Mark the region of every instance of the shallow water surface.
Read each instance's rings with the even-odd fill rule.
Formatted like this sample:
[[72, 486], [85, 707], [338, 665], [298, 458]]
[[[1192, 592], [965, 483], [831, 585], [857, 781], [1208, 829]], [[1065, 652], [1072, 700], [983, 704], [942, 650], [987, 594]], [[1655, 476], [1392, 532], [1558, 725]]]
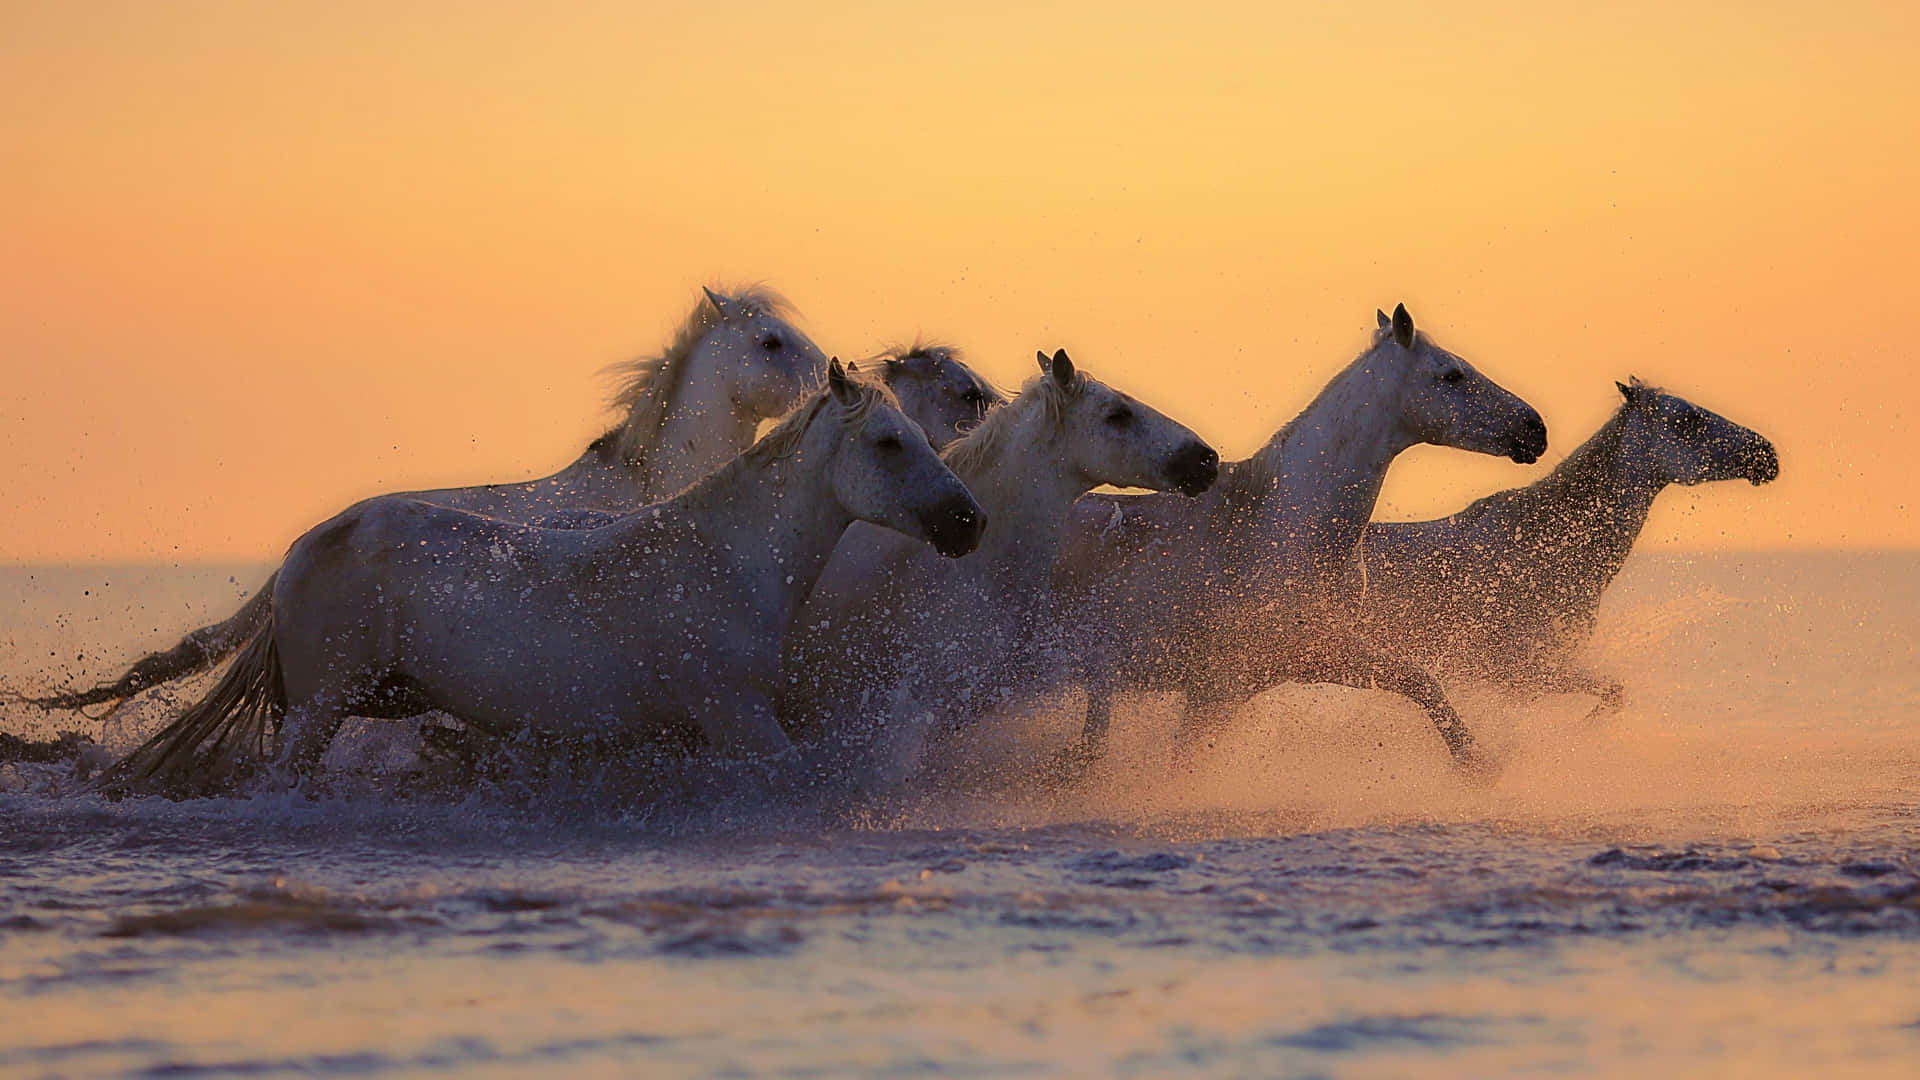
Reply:
[[[1507, 764], [1490, 788], [1461, 784], [1417, 710], [1382, 694], [1287, 687], [1246, 708], [1207, 752], [1175, 765], [1167, 703], [1149, 700], [1117, 713], [1114, 757], [1079, 791], [1048, 797], [993, 764], [1058, 744], [1072, 724], [1064, 713], [982, 726], [981, 783], [918, 797], [855, 829], [756, 807], [619, 809], [400, 797], [374, 777], [331, 798], [103, 803], [33, 765], [0, 768], [0, 1068], [26, 1075], [672, 1074], [1470, 1076], [1499, 1072], [1911, 1075], [1920, 1064], [1920, 615], [1920, 558], [1904, 555], [1638, 557], [1610, 600], [1593, 656], [1630, 688], [1624, 714], [1594, 722], [1581, 698], [1516, 702], [1483, 688], [1459, 687], [1462, 712]], [[0, 672], [12, 686], [94, 675], [224, 610], [259, 570], [4, 570], [10, 641]], [[107, 736], [124, 741], [167, 708], [159, 701], [131, 710]], [[46, 733], [45, 717], [16, 707], [0, 715], [0, 730]]]

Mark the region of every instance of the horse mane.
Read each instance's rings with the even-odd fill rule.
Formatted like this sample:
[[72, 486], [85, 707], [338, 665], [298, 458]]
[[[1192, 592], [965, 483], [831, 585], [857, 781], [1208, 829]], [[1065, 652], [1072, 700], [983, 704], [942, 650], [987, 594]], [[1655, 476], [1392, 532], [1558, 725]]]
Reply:
[[[1314, 405], [1334, 388], [1355, 364], [1393, 340], [1391, 326], [1380, 326], [1373, 332], [1368, 347], [1358, 354], [1326, 384], [1310, 403], [1284, 425], [1251, 457], [1224, 467], [1214, 486], [1230, 504], [1256, 498], [1272, 490], [1279, 478], [1272, 470], [1266, 449], [1283, 446], [1303, 419], [1314, 410]], [[1424, 348], [1458, 360], [1458, 355], [1436, 344], [1424, 331], [1415, 329], [1414, 352]]]
[[926, 360], [931, 368], [946, 360], [962, 361], [965, 355], [959, 347], [938, 342], [928, 341], [917, 335], [910, 344], [896, 343], [888, 346], [869, 359], [875, 361], [897, 360], [907, 364], [907, 370], [915, 374], [923, 374], [910, 361]]
[[[1278, 455], [1265, 454], [1266, 449], [1283, 446], [1290, 438], [1296, 428], [1314, 409], [1314, 405], [1334, 388], [1354, 365], [1380, 347], [1383, 342], [1392, 340], [1390, 327], [1380, 327], [1374, 333], [1367, 348], [1358, 354], [1327, 383], [1307, 406], [1289, 420], [1252, 457], [1225, 466], [1213, 486], [1231, 505], [1260, 497], [1273, 489], [1279, 478], [1269, 464], [1269, 457], [1277, 461]], [[1416, 330], [1416, 345], [1425, 339]]]
[[1653, 397], [1666, 396], [1673, 396], [1662, 387], [1652, 385], [1645, 382], [1637, 376], [1630, 375], [1627, 383], [1628, 393], [1626, 397], [1626, 404], [1631, 405], [1640, 403]]
[[1028, 380], [1018, 395], [1009, 402], [990, 411], [977, 427], [942, 451], [942, 460], [955, 472], [964, 475], [980, 470], [993, 460], [1007, 432], [1033, 408], [1044, 409], [1045, 420], [1052, 429], [1063, 426], [1067, 408], [1084, 390], [1089, 376], [1076, 369], [1071, 386], [1064, 386], [1048, 373], [1041, 373]]
[[[1557, 487], [1591, 494], [1591, 482], [1582, 474], [1593, 455], [1617, 452], [1624, 434], [1626, 415], [1640, 403], [1636, 399], [1622, 402], [1604, 424], [1574, 449], [1548, 473], [1529, 484], [1492, 493], [1476, 500], [1448, 518], [1461, 525], [1471, 525], [1486, 515], [1498, 511], [1536, 489], [1551, 490]], [[1651, 393], [1665, 393], [1634, 378], [1630, 385], [1638, 392]]]
[[[724, 321], [720, 311], [703, 294], [662, 353], [615, 363], [604, 370], [621, 380], [609, 406], [627, 411], [624, 420], [590, 444], [589, 450], [610, 452], [617, 460], [636, 466], [645, 465], [648, 451], [656, 443], [686, 378], [691, 356], [708, 335]], [[790, 319], [793, 309], [781, 295], [764, 285], [740, 286], [729, 292], [713, 289], [740, 318], [767, 315]]]
[[[834, 398], [830, 388], [823, 388], [789, 413], [747, 450], [736, 457], [735, 463], [763, 465], [791, 456], [799, 450], [810, 427]], [[898, 407], [897, 399], [883, 383], [869, 380], [859, 375], [850, 375], [847, 380], [858, 390], [858, 401], [841, 412], [839, 420], [844, 430], [854, 430], [864, 425], [875, 408], [884, 403]]]
[[1007, 394], [965, 363], [965, 354], [959, 347], [916, 337], [911, 344], [893, 344], [861, 362], [875, 364], [882, 377], [891, 387], [895, 380], [904, 377], [927, 379], [937, 376], [945, 363], [950, 362], [970, 376], [973, 382], [987, 397], [991, 405], [1003, 404], [1009, 399]]

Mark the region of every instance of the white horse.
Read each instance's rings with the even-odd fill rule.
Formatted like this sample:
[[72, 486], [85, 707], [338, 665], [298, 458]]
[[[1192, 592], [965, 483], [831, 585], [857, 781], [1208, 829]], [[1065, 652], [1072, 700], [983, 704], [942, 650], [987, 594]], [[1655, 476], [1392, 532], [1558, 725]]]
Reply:
[[848, 523], [858, 518], [903, 531], [954, 557], [974, 548], [984, 525], [982, 510], [883, 386], [851, 380], [834, 362], [826, 389], [726, 467], [679, 495], [594, 529], [546, 530], [390, 496], [367, 501], [312, 530], [292, 546], [276, 584], [271, 615], [210, 695], [102, 777], [107, 792], [209, 793], [231, 788], [267, 759], [268, 729], [280, 720], [278, 769], [293, 778], [312, 773], [345, 716], [400, 718], [437, 708], [495, 736], [518, 733], [576, 741], [669, 737], [692, 729], [714, 752], [792, 766], [793, 755], [771, 707], [785, 627]]
[[1080, 657], [1090, 702], [1083, 744], [1061, 764], [1086, 764], [1104, 745], [1113, 696], [1122, 686], [1183, 691], [1193, 719], [1216, 720], [1226, 708], [1282, 681], [1328, 682], [1395, 690], [1425, 708], [1457, 763], [1473, 763], [1473, 739], [1428, 673], [1364, 645], [1352, 631], [1343, 589], [1345, 566], [1372, 512], [1388, 466], [1404, 450], [1424, 442], [1533, 463], [1546, 448], [1546, 426], [1534, 409], [1416, 330], [1403, 305], [1390, 318], [1383, 312], [1372, 344], [1252, 458], [1227, 465], [1220, 482], [1196, 502], [1156, 496], [1091, 495], [1079, 501], [1063, 538], [1057, 572], [1061, 590], [1074, 600], [1069, 626], [1084, 633]]
[[1633, 547], [1656, 496], [1668, 485], [1742, 479], [1759, 486], [1777, 478], [1780, 464], [1773, 445], [1755, 432], [1636, 379], [1617, 386], [1625, 401], [1612, 418], [1547, 476], [1526, 487], [1495, 493], [1444, 519], [1369, 524], [1354, 560], [1362, 631], [1381, 648], [1438, 669], [1506, 684], [1533, 693], [1593, 693], [1605, 709], [1619, 704], [1620, 685], [1574, 665], [1572, 656], [1590, 635], [1597, 606]]
[[1077, 370], [1064, 350], [1037, 356], [1041, 372], [1012, 400], [943, 452], [943, 459], [981, 501], [990, 523], [978, 550], [959, 561], [930, 559], [900, 536], [881, 534], [862, 547], [842, 544], [849, 558], [830, 569], [798, 616], [788, 651], [786, 718], [856, 743], [873, 734], [861, 720], [891, 715], [879, 733], [893, 746], [882, 765], [897, 777], [924, 736], [951, 730], [957, 722], [992, 706], [1000, 689], [1032, 682], [1031, 666], [1062, 663], [1035, 635], [1051, 622], [1049, 575], [1060, 532], [1078, 498], [1100, 483], [1198, 495], [1212, 485], [1219, 456], [1187, 427]]
[[976, 427], [990, 410], [1008, 402], [1006, 396], [967, 366], [958, 347], [917, 341], [909, 346], [899, 346], [879, 354], [877, 372], [899, 399], [903, 410], [919, 424], [938, 447], [944, 447]]
[[[937, 447], [947, 445], [977, 424], [989, 409], [1005, 403], [1006, 397], [959, 360], [959, 350], [951, 346], [917, 344], [906, 348], [884, 352], [871, 359], [873, 373], [894, 392], [902, 410], [921, 427]], [[584, 506], [546, 511], [524, 522], [552, 528], [593, 528], [610, 522], [635, 507], [613, 510]], [[861, 521], [851, 527], [855, 534], [871, 527]], [[858, 364], [849, 364], [848, 372], [859, 372]]]
[[[708, 289], [662, 354], [615, 366], [627, 376], [612, 404], [626, 412], [623, 421], [595, 440], [575, 462], [559, 472], [535, 481], [413, 492], [398, 496], [524, 523], [570, 528], [591, 525], [607, 519], [584, 511], [603, 510], [608, 518], [672, 495], [721, 466], [753, 443], [758, 424], [783, 416], [816, 388], [827, 358], [816, 345], [792, 325], [785, 301], [769, 290], [754, 288], [724, 294]], [[87, 690], [27, 700], [46, 708], [72, 709], [122, 700], [144, 689], [208, 669], [239, 647], [268, 617], [275, 580], [271, 576], [240, 610], [223, 622], [190, 632], [172, 649], [146, 656], [118, 679]]]
[[[868, 361], [870, 371], [894, 392], [902, 410], [921, 427], [935, 446], [945, 446], [979, 424], [989, 410], [1006, 402], [1005, 396], [964, 364], [956, 347], [916, 341], [913, 345], [889, 348]], [[848, 527], [822, 575], [823, 581], [840, 579], [865, 551], [894, 534], [884, 527], [857, 520]], [[423, 732], [433, 750], [463, 760], [464, 769], [473, 770], [491, 742], [480, 731], [430, 723]], [[620, 515], [606, 510], [581, 509], [548, 515], [541, 524], [572, 528], [591, 528], [611, 522]]]

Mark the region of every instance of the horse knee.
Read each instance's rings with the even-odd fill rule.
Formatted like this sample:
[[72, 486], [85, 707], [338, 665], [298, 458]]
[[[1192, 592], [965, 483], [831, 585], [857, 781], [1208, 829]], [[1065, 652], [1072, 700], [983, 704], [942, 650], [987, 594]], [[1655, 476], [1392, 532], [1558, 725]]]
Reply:
[[343, 713], [308, 708], [290, 710], [282, 721], [279, 759], [280, 767], [298, 777], [307, 777], [318, 771], [320, 764], [345, 718]]
[[1423, 668], [1410, 664], [1396, 664], [1381, 682], [1382, 689], [1390, 689], [1414, 702], [1425, 712], [1445, 743], [1451, 756], [1459, 761], [1467, 761], [1475, 756], [1475, 740], [1473, 734], [1451, 704], [1437, 680]]

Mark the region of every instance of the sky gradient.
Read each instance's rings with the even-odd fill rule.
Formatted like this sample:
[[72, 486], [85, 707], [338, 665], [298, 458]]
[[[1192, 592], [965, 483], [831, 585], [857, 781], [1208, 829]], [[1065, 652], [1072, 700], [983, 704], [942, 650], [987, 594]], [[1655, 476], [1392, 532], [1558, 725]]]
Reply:
[[1920, 100], [1909, 67], [1920, 42], [1920, 5], [1875, 3], [1427, 4], [887, 5], [507, 3], [0, 3], [0, 502], [0, 562], [273, 559], [299, 533], [361, 495], [540, 475], [564, 465], [609, 421], [600, 367], [661, 346], [707, 282], [766, 281], [791, 296], [824, 349], [854, 357], [920, 332], [960, 344], [990, 378], [1017, 384], [1038, 348], [1067, 347], [1081, 366], [1189, 423], [1232, 457], [1256, 447], [1368, 341], [1374, 309], [1405, 301], [1423, 329], [1541, 409], [1554, 447], [1540, 467], [1421, 447], [1394, 466], [1380, 516], [1432, 516], [1539, 475], [1612, 412], [1615, 380], [1636, 374], [1761, 431], [1779, 446], [1784, 475], [1770, 488], [1726, 483], [1668, 494], [1657, 508], [1646, 542], [1692, 549], [1920, 545], [1910, 452], [1920, 171]]

